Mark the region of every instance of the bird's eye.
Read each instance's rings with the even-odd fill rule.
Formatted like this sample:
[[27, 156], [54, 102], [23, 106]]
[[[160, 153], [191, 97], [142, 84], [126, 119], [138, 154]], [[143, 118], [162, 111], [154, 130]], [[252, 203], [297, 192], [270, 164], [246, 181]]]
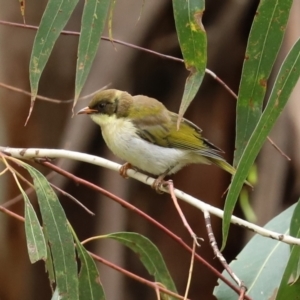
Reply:
[[102, 102], [97, 104], [97, 108], [100, 112], [101, 111], [106, 107], [106, 103]]

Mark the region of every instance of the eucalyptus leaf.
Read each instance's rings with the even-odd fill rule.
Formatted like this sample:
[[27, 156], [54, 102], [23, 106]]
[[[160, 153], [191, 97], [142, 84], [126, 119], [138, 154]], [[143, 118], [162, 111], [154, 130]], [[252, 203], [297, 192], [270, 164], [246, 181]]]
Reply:
[[257, 156], [260, 150], [272, 128], [281, 113], [287, 102], [293, 89], [298, 81], [300, 74], [300, 39], [298, 39], [286, 57], [282, 64], [276, 79], [268, 101], [266, 107], [261, 116], [251, 136], [239, 162], [236, 173], [234, 174], [225, 202], [223, 224], [222, 228], [223, 234], [223, 239], [222, 248], [224, 248], [227, 240], [231, 217], [237, 200], [242, 187]]

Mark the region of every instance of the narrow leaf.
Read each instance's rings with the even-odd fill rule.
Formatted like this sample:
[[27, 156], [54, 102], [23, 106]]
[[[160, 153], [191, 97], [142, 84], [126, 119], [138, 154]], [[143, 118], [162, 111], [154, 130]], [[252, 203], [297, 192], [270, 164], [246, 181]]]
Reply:
[[[280, 285], [276, 299], [284, 299], [283, 296], [285, 295], [289, 295], [288, 298], [290, 299], [294, 299], [293, 294], [295, 295], [295, 292], [300, 293], [300, 283], [299, 279], [300, 271], [300, 247], [292, 245], [291, 248], [291, 254], [285, 271]], [[299, 238], [300, 236], [300, 202], [299, 199], [290, 222], [290, 235]]]
[[75, 98], [74, 102], [73, 107], [75, 106], [81, 91], [90, 71], [93, 62], [99, 46], [101, 34], [103, 31], [109, 7], [110, 3], [110, 0], [90, 0], [85, 2], [85, 4], [82, 19], [82, 24], [79, 42], [78, 51], [78, 55], [76, 72], [75, 93]]
[[[177, 293], [175, 285], [171, 277], [163, 259], [161, 254], [155, 245], [149, 240], [143, 236], [136, 233], [128, 232], [121, 232], [107, 235], [105, 237], [111, 238], [116, 240], [128, 247], [136, 253], [137, 253], [139, 258], [149, 273], [155, 277], [155, 281], [160, 283], [169, 290]], [[171, 299], [175, 299], [174, 297], [168, 296], [170, 300]]]
[[[293, 246], [285, 271], [283, 275], [282, 280], [277, 293], [276, 300], [296, 299], [299, 298], [300, 292], [300, 287], [299, 272], [296, 270], [300, 268], [299, 267], [300, 247], [295, 245], [296, 246]], [[300, 235], [300, 230], [297, 236], [299, 239]]]
[[[45, 267], [48, 274], [48, 279], [49, 277], [50, 284], [52, 288], [52, 290], [55, 282], [55, 273], [52, 258], [51, 252], [49, 244], [47, 244], [47, 259], [45, 263]], [[43, 229], [45, 233], [45, 228], [43, 228]], [[46, 234], [45, 235], [46, 237]]]
[[79, 284], [79, 300], [105, 300], [105, 296], [104, 291], [102, 287], [98, 270], [96, 265], [93, 259], [89, 254], [85, 248], [80, 242], [73, 229], [71, 228], [75, 242], [77, 247], [77, 251], [81, 264], [80, 263]]
[[37, 94], [39, 81], [42, 73], [51, 53], [55, 43], [61, 32], [68, 21], [75, 7], [79, 0], [49, 0], [43, 15], [40, 23], [39, 28], [36, 34], [32, 51], [31, 56], [29, 70], [30, 75], [31, 95], [32, 93], [31, 102], [31, 106], [29, 114], [26, 123], [29, 118], [33, 108], [35, 99]]
[[47, 251], [46, 244], [43, 232], [36, 214], [27, 195], [23, 189], [18, 179], [17, 174], [13, 173], [16, 183], [19, 189], [23, 196], [25, 204], [25, 226], [26, 240], [29, 257], [32, 264], [39, 260], [47, 260]]
[[179, 112], [179, 116], [178, 125], [181, 119], [189, 105], [195, 96], [202, 82], [206, 67], [207, 47], [207, 39], [205, 30], [202, 23], [202, 19], [205, 8], [205, 0], [189, 0], [185, 1], [177, 0], [173, 0], [173, 8], [176, 28], [180, 46], [187, 70], [191, 72], [189, 77], [187, 79]]
[[[230, 265], [234, 272], [244, 283], [247, 287], [247, 295], [252, 299], [275, 299], [274, 296], [280, 284], [281, 279], [289, 257], [289, 245], [273, 239], [264, 237], [260, 235], [256, 234], [247, 244], [242, 251], [238, 254], [237, 258], [232, 261]], [[277, 232], [288, 233], [289, 229], [289, 224], [296, 205], [293, 205], [271, 220], [264, 228]], [[220, 300], [238, 299], [238, 295], [226, 284], [222, 281], [218, 280], [218, 285], [214, 290], [215, 297]], [[227, 279], [234, 283], [233, 281], [226, 271], [222, 273]], [[284, 299], [297, 299], [295, 298], [287, 297]]]
[[77, 265], [75, 257], [75, 250], [73, 238], [69, 228], [67, 219], [55, 193], [45, 177], [40, 172], [29, 165], [22, 162], [22, 166], [27, 169], [33, 179], [36, 192], [40, 208], [45, 229], [45, 235], [50, 247], [55, 274], [56, 284], [60, 298], [61, 299], [75, 300], [79, 299], [77, 269]]
[[40, 225], [36, 214], [25, 192], [22, 192], [25, 202], [25, 225], [26, 239], [29, 257], [32, 264], [39, 260], [47, 260], [47, 251], [45, 239]]
[[282, 42], [291, 6], [293, 1], [291, 0], [261, 0], [254, 18], [248, 41], [241, 79], [237, 104], [236, 134], [234, 166], [238, 164], [244, 149], [262, 113], [262, 108], [267, 86], [267, 82]]
[[256, 158], [265, 140], [288, 100], [290, 95], [300, 76], [300, 38], [292, 48], [285, 59], [281, 67], [265, 109], [243, 153], [237, 169], [236, 173], [233, 177], [225, 202], [223, 224], [222, 231], [223, 229], [223, 240], [222, 249], [225, 246], [228, 234], [230, 224], [230, 220], [239, 194], [250, 169]]

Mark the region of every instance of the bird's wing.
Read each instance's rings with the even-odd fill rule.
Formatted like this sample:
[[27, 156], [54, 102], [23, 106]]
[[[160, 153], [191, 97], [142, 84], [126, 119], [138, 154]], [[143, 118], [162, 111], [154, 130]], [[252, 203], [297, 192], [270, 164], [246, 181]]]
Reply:
[[[221, 158], [220, 152], [224, 152], [212, 144], [201, 136], [201, 129], [197, 126], [188, 120], [184, 119], [180, 125], [179, 131], [177, 131], [177, 123], [178, 115], [165, 110], [160, 113], [156, 112], [156, 115], [148, 115], [138, 119], [134, 122], [137, 129], [137, 134], [143, 139], [149, 142], [163, 147], [174, 148], [199, 152], [200, 155], [213, 158]], [[158, 125], [153, 125], [153, 123], [158, 123]], [[153, 118], [156, 122], [152, 122]]]
[[177, 131], [177, 123], [178, 115], [172, 112], [172, 118], [173, 120], [168, 139], [172, 146], [173, 147], [182, 149], [187, 150], [195, 151], [204, 156], [214, 158], [221, 158], [223, 157], [219, 154], [224, 152], [206, 139], [203, 138], [201, 133], [202, 131], [199, 127], [187, 119], [183, 119], [180, 125], [179, 131]]

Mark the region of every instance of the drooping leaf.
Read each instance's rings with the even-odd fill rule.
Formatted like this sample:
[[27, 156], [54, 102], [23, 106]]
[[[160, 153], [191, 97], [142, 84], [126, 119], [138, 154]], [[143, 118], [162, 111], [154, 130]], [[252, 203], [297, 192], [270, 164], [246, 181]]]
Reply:
[[27, 195], [17, 180], [17, 184], [23, 196], [25, 204], [25, 226], [26, 240], [28, 252], [31, 263], [35, 263], [36, 261], [43, 260], [47, 260], [47, 251], [46, 244], [43, 232], [36, 214], [30, 201]]
[[78, 2], [78, 0], [49, 0], [43, 15], [37, 32], [35, 38], [31, 55], [29, 70], [31, 91], [31, 105], [28, 117], [26, 122], [28, 121], [33, 108], [35, 99], [37, 95], [39, 82], [43, 71], [52, 51], [55, 43], [61, 32], [68, 21], [70, 17]]
[[[25, 221], [26, 241], [29, 255], [31, 263], [34, 263], [39, 260], [47, 260], [47, 250], [45, 241], [43, 233], [36, 214], [28, 198], [25, 201]], [[22, 193], [25, 200], [27, 195]]]
[[77, 64], [76, 71], [75, 94], [75, 98], [74, 102], [73, 107], [75, 106], [81, 91], [87, 78], [91, 68], [93, 62], [97, 52], [100, 41], [101, 34], [103, 31], [110, 3], [110, 0], [90, 0], [85, 2], [85, 4], [81, 24], [82, 24], [80, 36], [79, 40]]
[[205, 0], [189, 0], [185, 1], [177, 0], [173, 0], [173, 8], [176, 28], [180, 46], [186, 67], [190, 71], [190, 75], [187, 78], [179, 112], [179, 116], [178, 125], [186, 110], [198, 91], [203, 79], [205, 72], [207, 57], [207, 39], [205, 30], [202, 23], [202, 19], [205, 8]]
[[236, 136], [234, 162], [234, 167], [238, 164], [244, 149], [262, 113], [263, 101], [265, 96], [268, 80], [282, 42], [290, 11], [293, 0], [261, 0], [254, 18], [248, 41], [243, 68], [238, 97], [237, 105]]
[[239, 194], [250, 169], [254, 162], [263, 144], [272, 128], [287, 102], [291, 93], [299, 78], [300, 74], [300, 38], [292, 48], [286, 57], [279, 71], [265, 109], [262, 114], [260, 119], [252, 134], [239, 162], [236, 173], [233, 177], [225, 202], [223, 224], [222, 231], [223, 229], [223, 240], [222, 249], [225, 246], [228, 234], [230, 224], [230, 220]]
[[[155, 245], [149, 240], [143, 236], [139, 234], [131, 232], [120, 232], [111, 234], [104, 236], [116, 240], [128, 247], [136, 253], [143, 264], [150, 274], [155, 277], [155, 281], [160, 283], [166, 288], [171, 291], [177, 293], [175, 285], [171, 277], [163, 259], [161, 254]], [[168, 299], [175, 299], [174, 297], [168, 296]]]
[[79, 300], [106, 300], [103, 288], [101, 284], [100, 279], [99, 273], [96, 265], [94, 261], [85, 248], [80, 242], [73, 229], [71, 228], [76, 245], [78, 254], [80, 261], [79, 285]]
[[60, 299], [73, 300], [79, 300], [77, 265], [75, 257], [75, 248], [73, 238], [69, 228], [67, 219], [55, 193], [45, 177], [40, 172], [22, 161], [22, 166], [29, 172], [33, 179], [35, 188], [42, 217], [43, 225], [45, 229], [44, 233], [50, 248], [55, 273], [56, 285]]

